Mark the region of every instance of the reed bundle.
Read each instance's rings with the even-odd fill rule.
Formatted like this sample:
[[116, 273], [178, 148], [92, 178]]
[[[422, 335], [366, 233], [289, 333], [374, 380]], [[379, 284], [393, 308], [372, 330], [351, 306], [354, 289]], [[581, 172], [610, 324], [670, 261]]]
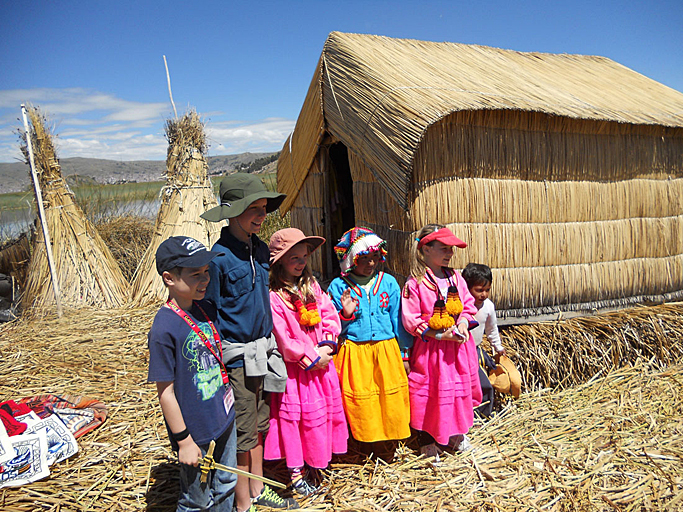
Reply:
[[212, 183], [208, 176], [208, 166], [205, 156], [207, 147], [204, 126], [197, 113], [191, 110], [178, 120], [171, 119], [166, 121], [166, 134], [169, 144], [166, 163], [167, 170], [165, 175], [167, 182], [160, 192], [162, 200], [156, 219], [151, 241], [135, 272], [131, 287], [132, 303], [138, 305], [158, 302], [165, 299], [167, 294], [163, 283], [156, 270], [155, 261], [156, 250], [163, 241], [172, 236], [186, 236], [194, 238], [210, 248], [220, 235], [224, 222], [215, 223], [201, 219], [200, 215], [217, 204]]
[[642, 306], [586, 317], [555, 321], [506, 326], [501, 329], [501, 337], [505, 346], [510, 349], [525, 381], [526, 389], [579, 385], [597, 374], [602, 374], [625, 364], [637, 364], [644, 361], [650, 361], [660, 367], [677, 364], [683, 360], [683, 346], [680, 342], [683, 337], [683, 303], [677, 302], [648, 307]]
[[509, 110], [494, 110], [459, 111], [447, 115], [427, 128], [414, 155], [414, 184], [419, 190], [433, 181], [456, 177], [496, 178], [558, 182], [567, 180], [600, 182], [629, 180], [644, 177], [663, 179], [683, 176], [683, 131], [679, 128], [656, 125], [639, 125], [600, 120], [553, 116], [540, 113]]
[[154, 221], [150, 219], [136, 215], [125, 214], [100, 220], [97, 224], [98, 231], [109, 248], [127, 280], [132, 281], [135, 272], [151, 241], [154, 225]]
[[[680, 363], [667, 369], [642, 364], [610, 371], [574, 388], [558, 391], [541, 390], [524, 394], [491, 421], [470, 431], [475, 452], [461, 455], [444, 455], [439, 466], [419, 455], [413, 440], [399, 449], [392, 461], [368, 460], [354, 451], [336, 460], [324, 474], [325, 492], [304, 502], [304, 510], [410, 511], [529, 510], [676, 510], [683, 501], [683, 399]], [[146, 336], [156, 310], [149, 308], [129, 308], [107, 311], [94, 309], [66, 310], [62, 319], [18, 320], [0, 328], [0, 401], [43, 393], [85, 395], [102, 400], [110, 407], [106, 423], [79, 439], [80, 451], [75, 457], [52, 467], [50, 478], [20, 487], [0, 490], [0, 507], [7, 512], [50, 510], [174, 511], [179, 487], [177, 465], [172, 456], [153, 385], [146, 384], [147, 361]], [[267, 464], [266, 475], [286, 481], [286, 467]]]
[[[117, 307], [125, 303], [128, 285], [111, 253], [92, 224], [77, 205], [72, 192], [63, 178], [51, 135], [46, 127], [47, 121], [37, 108], [29, 107], [28, 112], [31, 125], [32, 146], [45, 209], [46, 222], [51, 239], [54, 262], [63, 305], [74, 307], [90, 305], [105, 308]], [[54, 295], [42, 229], [37, 229], [22, 300], [22, 311], [38, 314], [54, 304]], [[27, 146], [21, 147], [28, 163]]]
[[18, 238], [8, 241], [0, 246], [0, 273], [13, 276], [19, 288], [23, 288], [25, 283], [31, 249], [31, 239], [27, 233], [23, 232]]

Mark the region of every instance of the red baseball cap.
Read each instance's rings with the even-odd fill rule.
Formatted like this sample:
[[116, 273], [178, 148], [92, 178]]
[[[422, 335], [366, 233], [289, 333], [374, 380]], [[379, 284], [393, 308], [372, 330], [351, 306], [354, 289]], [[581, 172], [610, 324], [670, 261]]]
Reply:
[[435, 241], [439, 241], [445, 245], [454, 246], [461, 248], [467, 248], [467, 243], [456, 237], [449, 228], [444, 227], [425, 236], [418, 240], [418, 249], [430, 242]]

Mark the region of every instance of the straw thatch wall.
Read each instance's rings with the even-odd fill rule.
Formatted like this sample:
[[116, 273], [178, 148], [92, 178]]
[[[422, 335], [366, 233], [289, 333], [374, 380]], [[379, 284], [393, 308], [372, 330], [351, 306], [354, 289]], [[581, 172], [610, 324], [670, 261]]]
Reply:
[[[32, 145], [44, 206], [47, 226], [52, 245], [52, 251], [62, 304], [72, 307], [93, 306], [108, 308], [121, 306], [126, 300], [128, 285], [111, 253], [95, 228], [75, 202], [73, 194], [63, 178], [50, 133], [46, 130], [46, 120], [36, 108], [29, 108], [28, 112], [31, 124]], [[54, 304], [55, 299], [42, 229], [36, 229], [34, 245], [29, 265], [27, 281], [21, 301], [24, 312], [40, 313]], [[27, 150], [24, 145], [23, 150], [28, 162]]]
[[467, 251], [457, 251], [452, 264], [461, 269], [469, 260], [485, 263], [497, 270], [495, 296], [499, 309], [518, 309], [523, 314], [559, 304], [585, 309], [640, 300], [644, 297], [675, 293], [683, 289], [683, 130], [657, 126], [637, 126], [610, 122], [549, 117], [543, 114], [481, 111], [451, 114], [428, 129], [415, 156], [416, 197], [413, 213], [414, 229], [428, 222], [448, 223], [469, 245]]
[[[322, 208], [332, 199], [325, 184], [333, 181], [334, 167], [325, 165], [330, 143], [341, 142], [346, 146], [353, 187], [355, 223], [373, 228], [390, 243], [389, 269], [401, 279], [409, 274], [408, 249], [420, 227], [428, 223], [448, 224], [470, 247], [456, 253], [451, 265], [460, 269], [469, 261], [483, 262], [494, 268], [497, 307], [515, 316], [582, 310], [676, 297], [683, 288], [683, 95], [603, 57], [526, 53], [476, 46], [393, 39], [366, 35], [331, 33], [325, 46], [294, 132], [284, 147], [278, 166], [278, 190], [289, 194], [283, 212], [291, 205], [293, 226], [307, 208]], [[322, 178], [304, 179], [313, 168], [324, 169]], [[319, 131], [319, 115], [324, 118], [324, 135]]]
[[166, 175], [167, 183], [160, 192], [162, 200], [157, 216], [152, 239], [136, 270], [131, 287], [133, 304], [142, 305], [165, 300], [168, 295], [162, 280], [156, 270], [156, 252], [161, 242], [172, 236], [181, 235], [194, 238], [210, 248], [218, 239], [225, 222], [214, 223], [201, 219], [200, 215], [218, 204], [208, 174], [208, 165], [205, 158], [206, 146], [204, 126], [196, 112], [190, 111], [178, 120], [168, 120], [166, 124], [166, 134], [169, 144], [166, 163], [167, 169]]
[[[316, 160], [301, 188], [300, 195], [300, 205], [292, 209], [290, 219], [291, 225], [300, 228], [307, 236], [326, 236], [322, 220], [324, 216], [323, 207], [323, 199], [321, 191], [324, 189], [323, 180], [323, 174], [320, 170]], [[323, 256], [325, 251], [331, 251], [334, 244], [331, 240], [321, 249], [312, 253], [309, 260], [312, 267], [318, 271], [323, 267]]]

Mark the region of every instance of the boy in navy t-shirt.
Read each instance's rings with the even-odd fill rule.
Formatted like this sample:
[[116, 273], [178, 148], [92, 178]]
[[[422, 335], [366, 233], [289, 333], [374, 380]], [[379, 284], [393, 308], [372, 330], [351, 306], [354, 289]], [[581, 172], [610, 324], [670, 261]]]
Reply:
[[190, 237], [176, 236], [165, 240], [159, 247], [156, 254], [156, 266], [169, 292], [169, 299], [156, 315], [148, 337], [150, 356], [148, 381], [156, 383], [160, 403], [173, 449], [177, 451], [180, 464], [180, 496], [177, 507], [178, 511], [193, 510], [232, 511], [236, 476], [230, 472], [211, 470], [206, 483], [201, 483], [198, 459], [205, 455], [211, 440], [217, 442], [213, 455], [216, 462], [232, 467], [236, 466], [236, 436], [234, 422], [233, 392], [229, 384], [227, 372], [222, 360], [222, 344], [213, 322], [216, 317], [216, 308], [209, 300], [203, 300], [209, 280], [208, 263], [221, 253], [208, 251], [204, 245]]

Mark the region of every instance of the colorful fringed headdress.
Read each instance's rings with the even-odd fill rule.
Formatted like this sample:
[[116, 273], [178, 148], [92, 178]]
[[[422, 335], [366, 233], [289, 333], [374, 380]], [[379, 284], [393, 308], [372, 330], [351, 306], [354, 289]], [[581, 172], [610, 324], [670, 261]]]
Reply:
[[340, 264], [341, 274], [344, 276], [353, 271], [356, 266], [357, 258], [363, 255], [376, 251], [380, 251], [381, 261], [384, 262], [386, 258], [386, 241], [382, 239], [371, 230], [363, 227], [355, 227], [343, 234], [334, 249]]

